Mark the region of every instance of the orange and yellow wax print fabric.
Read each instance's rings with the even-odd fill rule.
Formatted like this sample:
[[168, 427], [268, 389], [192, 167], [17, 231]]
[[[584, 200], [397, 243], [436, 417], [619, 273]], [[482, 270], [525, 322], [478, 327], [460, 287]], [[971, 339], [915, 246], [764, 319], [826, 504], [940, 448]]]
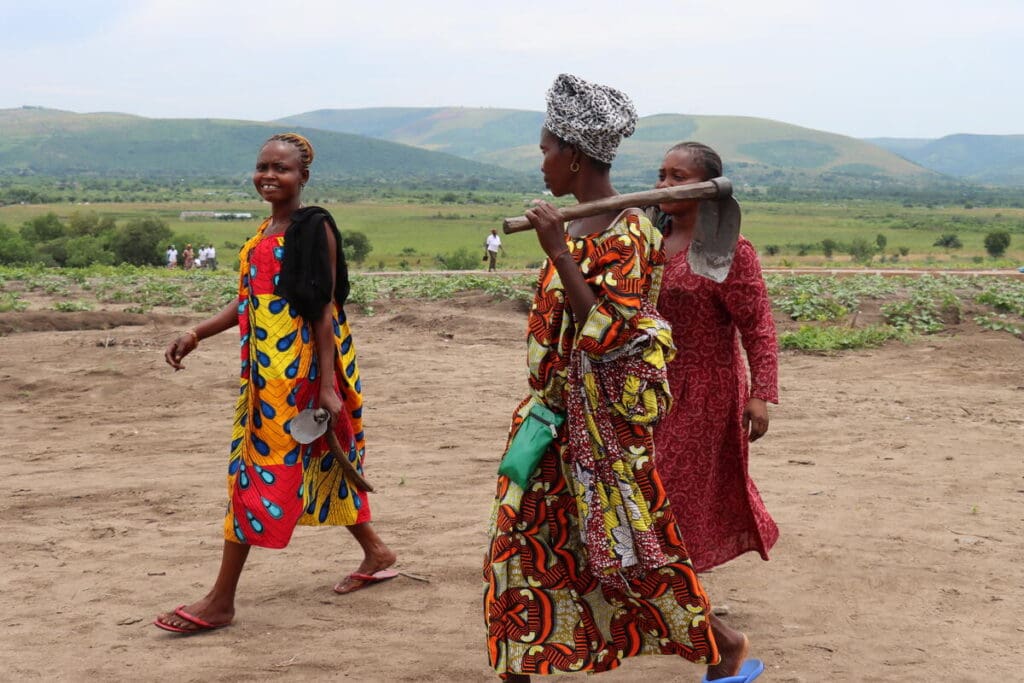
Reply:
[[305, 408], [318, 407], [320, 383], [329, 380], [341, 395], [348, 418], [333, 426], [341, 444], [351, 444], [348, 457], [360, 470], [365, 447], [362, 425], [361, 385], [354, 344], [343, 308], [335, 305], [334, 336], [337, 347], [335, 367], [322, 374], [318, 366], [313, 326], [296, 313], [286, 300], [274, 293], [285, 245], [283, 234], [264, 236], [268, 220], [241, 250], [238, 316], [241, 339], [241, 370], [240, 393], [236, 407], [228, 475], [229, 503], [224, 525], [226, 540], [276, 549], [287, 545], [296, 525], [350, 525], [371, 520], [366, 494], [350, 487], [323, 436], [307, 446], [299, 444], [290, 434], [290, 421]]
[[709, 602], [693, 570], [654, 464], [652, 424], [667, 408], [668, 394], [664, 381], [665, 365], [673, 353], [670, 332], [654, 311], [663, 260], [660, 235], [640, 213], [627, 210], [603, 232], [567, 241], [567, 247], [599, 299], [584, 322], [575, 324], [559, 275], [549, 260], [543, 265], [528, 322], [529, 397], [514, 411], [510, 439], [536, 401], [569, 417], [541, 460], [525, 491], [505, 476], [499, 476], [489, 546], [484, 565], [484, 610], [490, 663], [499, 675], [599, 671], [616, 668], [625, 657], [647, 654], [673, 654], [697, 662], [716, 662], [719, 656], [708, 624]]

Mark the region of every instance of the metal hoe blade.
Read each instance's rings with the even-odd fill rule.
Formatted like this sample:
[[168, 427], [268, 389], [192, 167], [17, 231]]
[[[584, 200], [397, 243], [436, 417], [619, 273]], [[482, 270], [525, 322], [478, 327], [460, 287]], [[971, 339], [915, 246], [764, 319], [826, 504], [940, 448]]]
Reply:
[[723, 282], [729, 274], [740, 231], [741, 213], [739, 205], [732, 196], [719, 200], [702, 200], [700, 205], [697, 223], [689, 249], [687, 260], [693, 272], [719, 283]]
[[343, 471], [346, 478], [360, 491], [374, 492], [373, 487], [348, 459], [348, 453], [342, 447], [334, 431], [329, 429], [331, 424], [330, 414], [327, 410], [310, 408], [302, 411], [290, 422], [289, 430], [293, 438], [300, 444], [309, 444], [326, 433], [329, 449], [333, 454], [337, 463]]
[[290, 432], [293, 438], [300, 444], [309, 444], [324, 434], [330, 425], [330, 416], [327, 410], [310, 408], [302, 411], [290, 422]]

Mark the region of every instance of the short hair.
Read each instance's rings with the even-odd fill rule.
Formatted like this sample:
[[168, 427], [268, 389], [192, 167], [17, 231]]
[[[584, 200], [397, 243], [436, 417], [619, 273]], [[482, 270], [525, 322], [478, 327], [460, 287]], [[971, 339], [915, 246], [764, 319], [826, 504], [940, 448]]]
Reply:
[[263, 144], [265, 145], [273, 141], [278, 141], [293, 145], [299, 151], [301, 163], [304, 169], [308, 169], [314, 159], [315, 153], [311, 144], [307, 138], [295, 132], [287, 132], [273, 135]]
[[703, 180], [709, 180], [723, 175], [723, 164], [720, 155], [713, 149], [707, 145], [694, 141], [685, 141], [675, 145], [667, 151], [665, 155], [677, 151], [688, 151], [702, 172]]

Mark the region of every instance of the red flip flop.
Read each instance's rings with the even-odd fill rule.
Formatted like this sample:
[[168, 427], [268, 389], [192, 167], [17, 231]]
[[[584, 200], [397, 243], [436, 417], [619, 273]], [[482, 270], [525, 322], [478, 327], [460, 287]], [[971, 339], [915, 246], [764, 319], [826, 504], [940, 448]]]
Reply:
[[334, 592], [343, 595], [352, 593], [372, 585], [386, 581], [399, 576], [399, 572], [391, 569], [384, 569], [371, 574], [356, 572], [352, 573], [346, 578], [361, 582], [346, 590], [338, 590], [339, 584], [334, 587]]
[[184, 610], [185, 605], [182, 605], [174, 610], [174, 614], [196, 626], [198, 628], [192, 629], [183, 628], [163, 622], [158, 618], [154, 620], [153, 625], [167, 631], [187, 635], [205, 632], [218, 629], [223, 628], [231, 624], [231, 621], [219, 624], [213, 624]]

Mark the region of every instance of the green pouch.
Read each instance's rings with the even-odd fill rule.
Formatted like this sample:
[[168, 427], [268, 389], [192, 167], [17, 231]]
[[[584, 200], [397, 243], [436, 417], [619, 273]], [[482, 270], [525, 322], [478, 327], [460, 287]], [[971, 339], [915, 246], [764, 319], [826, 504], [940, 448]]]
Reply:
[[525, 418], [512, 440], [498, 468], [498, 473], [507, 476], [522, 488], [526, 490], [531, 475], [536, 468], [544, 452], [557, 435], [557, 431], [564, 421], [564, 417], [539, 404], [534, 404]]

